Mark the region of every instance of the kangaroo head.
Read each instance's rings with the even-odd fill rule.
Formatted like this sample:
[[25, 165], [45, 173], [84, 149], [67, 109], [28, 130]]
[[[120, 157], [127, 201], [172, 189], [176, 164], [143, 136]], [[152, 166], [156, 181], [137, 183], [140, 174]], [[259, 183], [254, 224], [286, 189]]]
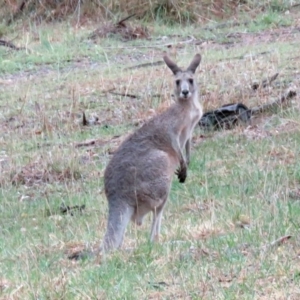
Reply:
[[186, 100], [192, 97], [192, 96], [195, 92], [197, 90], [197, 86], [194, 82], [194, 74], [201, 61], [201, 56], [200, 54], [196, 54], [188, 67], [185, 71], [178, 67], [176, 63], [174, 62], [166, 55], [163, 58], [167, 66], [170, 68], [174, 75], [175, 79], [175, 96], [179, 99]]

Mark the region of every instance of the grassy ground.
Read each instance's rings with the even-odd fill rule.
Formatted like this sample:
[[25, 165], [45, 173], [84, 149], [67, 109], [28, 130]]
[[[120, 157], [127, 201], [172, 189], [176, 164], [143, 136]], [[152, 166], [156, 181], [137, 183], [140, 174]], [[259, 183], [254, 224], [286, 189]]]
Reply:
[[[126, 134], [139, 126], [142, 121], [167, 107], [171, 101], [172, 79], [170, 72], [164, 65], [136, 68], [128, 68], [144, 63], [161, 61], [162, 54], [165, 50], [184, 67], [195, 53], [200, 52], [203, 58], [198, 77], [204, 108], [208, 110], [232, 102], [242, 102], [251, 107], [277, 98], [288, 88], [298, 89], [299, 81], [300, 14], [296, 7], [287, 14], [267, 11], [261, 15], [243, 17], [234, 24], [229, 21], [220, 26], [214, 22], [201, 27], [176, 27], [152, 26], [150, 40], [123, 41], [116, 37], [92, 41], [86, 38], [96, 24], [78, 27], [65, 23], [27, 26], [13, 25], [6, 33], [7, 38], [17, 37], [14, 43], [27, 49], [16, 51], [1, 46], [0, 53], [0, 299], [300, 299], [300, 267], [299, 250], [300, 202], [299, 121], [299, 93], [289, 105], [255, 119], [250, 127], [212, 133], [195, 130], [192, 160], [186, 183], [182, 185], [174, 178], [170, 199], [164, 214], [160, 244], [149, 245], [150, 215], [142, 228], [128, 227], [122, 249], [104, 259], [69, 260], [68, 256], [85, 248], [98, 247], [105, 231], [107, 204], [103, 190], [103, 172], [112, 152]], [[255, 80], [261, 81], [277, 72], [280, 76], [271, 86], [253, 91], [250, 87]], [[73, 210], [72, 214], [61, 214], [61, 204], [69, 206], [86, 205], [82, 210]], [[91, 126], [82, 126], [82, 112], [95, 123]], [[77, 145], [95, 138], [95, 144]]]

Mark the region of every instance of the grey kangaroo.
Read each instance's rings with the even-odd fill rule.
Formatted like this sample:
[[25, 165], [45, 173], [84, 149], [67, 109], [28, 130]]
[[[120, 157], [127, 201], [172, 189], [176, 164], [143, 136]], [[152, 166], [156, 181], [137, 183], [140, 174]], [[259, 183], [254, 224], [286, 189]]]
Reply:
[[[152, 118], [125, 140], [114, 154], [105, 171], [104, 178], [105, 192], [109, 207], [107, 229], [100, 250], [106, 252], [121, 246], [126, 227], [131, 219], [138, 225], [142, 224], [144, 216], [149, 212], [153, 212], [153, 218], [150, 241], [158, 240], [163, 210], [168, 197], [174, 172], [178, 177], [179, 181], [183, 183], [187, 175], [187, 165], [189, 164], [192, 132], [202, 116], [202, 108], [198, 100], [198, 90], [194, 78], [194, 74], [201, 61], [201, 54], [196, 54], [188, 67], [185, 71], [180, 68], [167, 55], [162, 58], [174, 74], [176, 103], [172, 105], [164, 112]], [[182, 154], [185, 148], [186, 155]]]

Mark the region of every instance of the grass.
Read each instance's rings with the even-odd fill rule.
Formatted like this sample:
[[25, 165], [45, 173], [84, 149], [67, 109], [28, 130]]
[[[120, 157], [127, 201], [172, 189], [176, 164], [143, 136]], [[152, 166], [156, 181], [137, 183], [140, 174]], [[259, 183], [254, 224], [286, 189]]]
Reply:
[[[169, 105], [172, 91], [172, 76], [165, 66], [131, 69], [126, 68], [146, 62], [159, 61], [165, 49], [184, 67], [195, 52], [201, 52], [203, 59], [198, 76], [204, 109], [208, 110], [228, 103], [241, 101], [251, 107], [277, 98], [286, 88], [299, 85], [298, 33], [289, 31], [279, 24], [284, 15], [278, 12], [270, 22], [258, 15], [255, 30], [249, 26], [216, 28], [209, 31], [191, 26], [183, 28], [153, 25], [153, 40], [124, 42], [115, 37], [92, 43], [86, 37], [92, 30], [92, 25], [79, 29], [66, 23], [15, 28], [22, 33], [14, 43], [27, 46], [27, 50], [15, 51], [1, 47], [0, 83], [0, 299], [299, 299], [299, 233], [300, 219], [299, 184], [300, 180], [299, 145], [299, 95], [288, 106], [258, 118], [252, 127], [209, 133], [196, 129], [191, 163], [186, 184], [180, 184], [175, 177], [163, 220], [161, 242], [153, 245], [148, 242], [151, 220], [150, 215], [142, 228], [128, 227], [122, 249], [104, 258], [87, 258], [79, 261], [69, 260], [68, 256], [85, 248], [98, 247], [105, 231], [107, 208], [103, 187], [103, 172], [110, 157], [109, 152], [115, 148], [120, 140], [110, 138], [125, 135], [139, 126], [140, 122]], [[279, 76], [272, 86], [255, 92], [250, 89], [251, 82], [263, 79], [278, 72]], [[84, 211], [74, 210], [72, 214], [62, 214], [60, 208], [62, 204], [70, 206], [85, 205]], [[89, 118], [98, 117], [97, 126], [81, 126], [83, 110]], [[76, 143], [98, 138], [100, 143], [95, 146], [75, 147]], [[289, 17], [287, 26], [294, 26], [298, 14]], [[200, 43], [179, 43], [186, 40], [193, 35]], [[113, 94], [108, 91], [137, 95], [133, 98]], [[272, 242], [283, 236], [292, 236], [273, 246]], [[230, 38], [230, 43], [222, 37], [230, 33], [241, 33]]]
[[[41, 1], [24, 5], [19, 1], [11, 1], [6, 4], [4, 0], [0, 0], [0, 5], [1, 9], [0, 16], [4, 21], [9, 23], [30, 18], [31, 19], [39, 22], [43, 20], [48, 22], [61, 20], [71, 16], [72, 21], [77, 23], [86, 22], [91, 19], [98, 21], [105, 18], [114, 19], [122, 18], [122, 16], [135, 14], [139, 19], [152, 22], [154, 21], [170, 25], [173, 24], [189, 24], [196, 23], [200, 20], [219, 19], [227, 19], [239, 12], [254, 12], [261, 11], [286, 12], [295, 2], [288, 0], [270, 0], [260, 1], [256, 0], [234, 1], [218, 0], [220, 1], [210, 1], [206, 0], [201, 2], [192, 0], [154, 1], [147, 0], [113, 1], [97, 1], [89, 2], [67, 1], [63, 3], [58, 3], [50, 0], [46, 1]], [[1, 34], [1, 25], [0, 27], [0, 36]]]

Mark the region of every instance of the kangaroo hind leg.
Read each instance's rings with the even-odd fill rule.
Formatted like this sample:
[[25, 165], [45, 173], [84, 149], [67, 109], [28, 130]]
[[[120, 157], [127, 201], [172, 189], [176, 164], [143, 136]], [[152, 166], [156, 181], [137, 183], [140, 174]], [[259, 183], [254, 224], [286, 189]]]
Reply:
[[159, 241], [159, 237], [161, 225], [161, 220], [163, 212], [164, 205], [162, 205], [162, 206], [153, 210], [153, 220], [152, 225], [150, 238], [151, 242], [155, 241]]

